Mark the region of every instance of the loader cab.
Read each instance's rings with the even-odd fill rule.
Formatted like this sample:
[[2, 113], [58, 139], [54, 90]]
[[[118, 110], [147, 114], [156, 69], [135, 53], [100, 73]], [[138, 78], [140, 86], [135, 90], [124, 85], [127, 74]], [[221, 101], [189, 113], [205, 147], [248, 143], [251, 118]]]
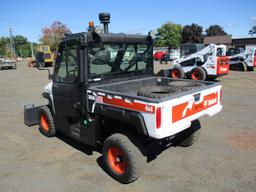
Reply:
[[205, 48], [204, 44], [189, 43], [185, 43], [180, 45], [181, 56], [184, 57], [185, 57], [192, 54], [197, 52]]

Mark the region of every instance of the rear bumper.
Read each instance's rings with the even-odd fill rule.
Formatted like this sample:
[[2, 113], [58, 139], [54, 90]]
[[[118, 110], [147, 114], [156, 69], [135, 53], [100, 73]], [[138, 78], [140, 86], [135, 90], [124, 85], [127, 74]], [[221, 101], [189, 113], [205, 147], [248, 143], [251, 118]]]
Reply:
[[[161, 139], [170, 137], [177, 134], [177, 133], [181, 132], [186, 129], [190, 127], [191, 126], [191, 122], [205, 115], [210, 117], [218, 113], [222, 110], [222, 105], [218, 105], [209, 109], [196, 114], [197, 115], [194, 115], [178, 122], [178, 123], [171, 125], [168, 127], [164, 128], [165, 131], [159, 132], [155, 132], [153, 138], [157, 139]], [[149, 135], [151, 135], [150, 132]]]

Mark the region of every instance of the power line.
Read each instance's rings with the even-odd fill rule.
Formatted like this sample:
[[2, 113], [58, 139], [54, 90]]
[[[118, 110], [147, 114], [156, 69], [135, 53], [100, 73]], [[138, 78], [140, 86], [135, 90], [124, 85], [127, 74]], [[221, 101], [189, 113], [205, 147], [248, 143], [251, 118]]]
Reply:
[[24, 20], [17, 19], [11, 18], [4, 18], [0, 17], [0, 21], [3, 20], [8, 21], [12, 21], [21, 23], [25, 23], [35, 25], [46, 25], [48, 24], [36, 22]]

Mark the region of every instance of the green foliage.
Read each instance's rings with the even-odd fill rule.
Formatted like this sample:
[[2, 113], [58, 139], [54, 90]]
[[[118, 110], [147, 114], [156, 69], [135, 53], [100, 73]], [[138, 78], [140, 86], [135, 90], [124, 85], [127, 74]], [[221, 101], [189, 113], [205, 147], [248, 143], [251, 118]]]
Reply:
[[157, 30], [158, 34], [157, 35], [156, 46], [164, 47], [175, 48], [179, 47], [182, 37], [182, 26], [178, 24], [175, 24], [171, 22], [167, 22], [159, 28]]
[[65, 33], [71, 33], [71, 32], [67, 26], [59, 21], [55, 21], [50, 27], [46, 27], [42, 28], [42, 35], [40, 39], [41, 42], [45, 45], [46, 45], [50, 46], [51, 50], [52, 51], [56, 51], [58, 47], [59, 43], [60, 42], [62, 37], [63, 37]]
[[0, 37], [0, 57], [4, 57], [8, 54], [8, 50], [10, 50], [10, 38], [6, 37]]
[[30, 43], [27, 39], [27, 38], [20, 35], [18, 35], [13, 38], [14, 40], [15, 47], [16, 53], [19, 57], [27, 57], [31, 56], [31, 47]]
[[185, 43], [202, 43], [203, 41], [203, 28], [199, 25], [194, 23], [190, 25], [186, 25], [183, 27], [182, 34], [182, 42]]
[[[31, 56], [31, 52], [30, 43], [27, 39], [26, 37], [19, 35], [13, 37], [14, 44], [17, 56], [20, 57], [29, 57]], [[0, 37], [0, 56], [3, 57], [7, 57], [7, 58], [12, 56], [11, 53], [11, 47], [10, 38], [8, 37]]]
[[227, 35], [227, 34], [221, 26], [217, 25], [210, 25], [208, 29], [206, 29], [206, 36], [216, 36]]

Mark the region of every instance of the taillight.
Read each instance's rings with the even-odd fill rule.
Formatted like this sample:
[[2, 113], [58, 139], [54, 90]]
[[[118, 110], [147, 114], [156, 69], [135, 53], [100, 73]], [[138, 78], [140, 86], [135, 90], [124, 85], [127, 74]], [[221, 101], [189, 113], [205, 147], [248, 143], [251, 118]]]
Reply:
[[162, 114], [162, 107], [161, 109], [160, 107], [156, 109], [156, 127], [158, 130], [161, 126]]

